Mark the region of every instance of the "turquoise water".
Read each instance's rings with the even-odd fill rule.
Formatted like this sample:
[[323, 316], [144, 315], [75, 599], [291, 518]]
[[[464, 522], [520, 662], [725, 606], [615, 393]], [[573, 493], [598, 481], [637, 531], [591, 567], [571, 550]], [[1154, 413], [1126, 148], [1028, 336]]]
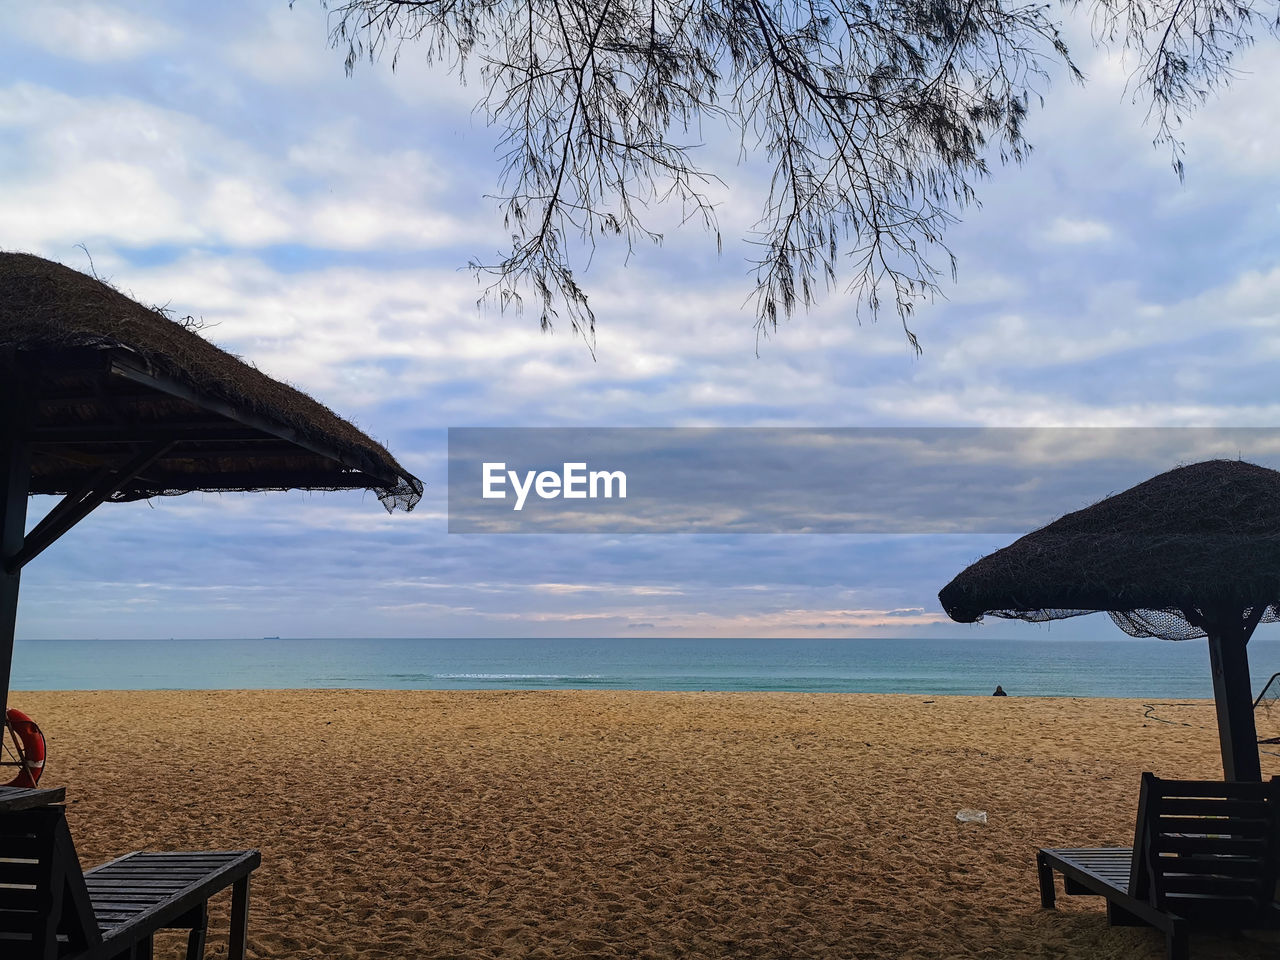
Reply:
[[[14, 650], [12, 689], [214, 689], [249, 688], [759, 690], [778, 691], [938, 694], [988, 694], [1000, 683], [1010, 695], [1103, 697], [1192, 698], [1213, 696], [1205, 641], [1166, 642], [1162, 640], [717, 639], [270, 639], [204, 640], [71, 640], [19, 641]], [[1255, 638], [1249, 646], [1255, 693], [1280, 666], [1280, 640]]]

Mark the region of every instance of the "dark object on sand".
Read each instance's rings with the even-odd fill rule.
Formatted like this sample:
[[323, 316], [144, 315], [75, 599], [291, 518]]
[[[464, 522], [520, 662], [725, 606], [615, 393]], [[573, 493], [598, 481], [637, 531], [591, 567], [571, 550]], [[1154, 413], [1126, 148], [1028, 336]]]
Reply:
[[998, 697], [1003, 697], [1008, 695], [1003, 689], [1002, 685], [998, 685], [992, 695]]
[[1127, 634], [1178, 640], [1208, 637], [1224, 771], [1228, 780], [1261, 780], [1246, 645], [1258, 623], [1280, 620], [1280, 472], [1242, 461], [1213, 460], [1174, 469], [1079, 511], [1067, 515], [969, 566], [938, 594], [947, 615], [959, 622], [975, 622], [987, 615], [1041, 622], [1105, 610]]
[[[188, 960], [203, 958], [210, 897], [231, 886], [232, 890], [229, 959], [242, 960], [245, 955], [250, 873], [260, 865], [260, 855], [254, 850], [181, 853], [132, 853], [83, 873], [65, 820], [65, 807], [54, 805], [13, 812], [0, 817], [0, 850], [19, 852], [19, 858], [6, 865], [6, 886], [0, 886], [0, 938], [5, 944], [4, 956], [13, 960], [95, 960], [120, 956], [151, 956], [152, 935], [160, 929], [188, 929]], [[66, 943], [58, 944], [58, 934], [66, 935]]]
[[1144, 772], [1133, 848], [1040, 849], [1037, 856], [1042, 907], [1055, 906], [1054, 870], [1063, 873], [1065, 892], [1070, 895], [1099, 895], [1106, 898], [1108, 921], [1113, 926], [1153, 925], [1166, 934], [1168, 960], [1186, 960], [1189, 954], [1188, 937], [1191, 930], [1280, 929], [1280, 906], [1274, 899], [1280, 866], [1280, 780], [1273, 778], [1267, 783], [1162, 780]]

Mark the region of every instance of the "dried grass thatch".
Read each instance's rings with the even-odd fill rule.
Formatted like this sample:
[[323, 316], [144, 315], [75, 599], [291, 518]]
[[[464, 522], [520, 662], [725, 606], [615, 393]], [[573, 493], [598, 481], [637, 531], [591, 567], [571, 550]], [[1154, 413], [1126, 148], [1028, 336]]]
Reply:
[[1280, 620], [1280, 472], [1243, 461], [1212, 460], [1174, 469], [1082, 510], [1068, 514], [969, 566], [938, 594], [946, 613], [957, 622], [975, 622], [985, 615], [1041, 621], [1105, 610], [1130, 635], [1181, 639], [1205, 636], [1204, 621], [1232, 612], [1238, 617], [1262, 608], [1260, 622]]
[[28, 254], [0, 253], [0, 373], [17, 399], [24, 430], [33, 440], [32, 493], [64, 494], [81, 488], [104, 466], [115, 465], [143, 443], [173, 438], [178, 443], [111, 498], [125, 500], [197, 490], [320, 489], [374, 488], [388, 509], [398, 505], [410, 510], [421, 497], [422, 485], [385, 448], [309, 396], [258, 371], [157, 310], [143, 306], [104, 283], [62, 265]]

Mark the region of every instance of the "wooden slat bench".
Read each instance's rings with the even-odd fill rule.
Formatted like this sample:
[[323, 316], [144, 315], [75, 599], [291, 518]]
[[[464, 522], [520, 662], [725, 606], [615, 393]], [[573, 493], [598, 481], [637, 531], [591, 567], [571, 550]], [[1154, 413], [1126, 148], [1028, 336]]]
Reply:
[[65, 798], [65, 787], [43, 788], [0, 786], [0, 814], [28, 809], [63, 802]]
[[232, 888], [229, 960], [244, 960], [250, 873], [261, 863], [256, 850], [177, 853], [134, 852], [82, 873], [65, 820], [65, 807], [49, 806], [0, 815], [0, 958], [16, 960], [150, 960], [154, 933], [162, 929], [188, 930], [187, 960], [200, 960], [205, 947], [208, 899], [223, 889]]
[[1162, 780], [1144, 772], [1133, 848], [1040, 849], [1037, 856], [1041, 901], [1045, 908], [1055, 907], [1054, 871], [1063, 874], [1065, 892], [1070, 895], [1099, 895], [1107, 899], [1108, 921], [1114, 925], [1151, 925], [1165, 932], [1169, 960], [1187, 960], [1191, 930], [1280, 929], [1280, 905], [1276, 902], [1280, 860], [1280, 778], [1266, 783]]

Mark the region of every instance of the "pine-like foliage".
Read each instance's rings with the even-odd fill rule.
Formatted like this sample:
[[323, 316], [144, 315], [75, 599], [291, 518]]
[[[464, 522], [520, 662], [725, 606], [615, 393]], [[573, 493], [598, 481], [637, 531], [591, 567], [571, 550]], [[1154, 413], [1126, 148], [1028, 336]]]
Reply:
[[[603, 236], [660, 242], [645, 220], [655, 204], [673, 204], [721, 238], [707, 190], [716, 173], [699, 165], [696, 152], [703, 123], [727, 124], [739, 134], [744, 153], [766, 156], [772, 172], [753, 235], [758, 330], [767, 333], [798, 306], [811, 306], [824, 289], [845, 287], [859, 316], [892, 302], [912, 347], [920, 347], [908, 324], [915, 304], [935, 293], [940, 276], [956, 266], [943, 238], [993, 161], [1022, 161], [1029, 149], [1022, 127], [1056, 60], [1079, 77], [1060, 35], [1055, 7], [1004, 0], [329, 0], [332, 42], [345, 50], [348, 72], [363, 59], [414, 54], [481, 79], [480, 108], [504, 134], [499, 190], [513, 245], [501, 262], [472, 265], [494, 278], [490, 291], [506, 307], [535, 292], [544, 328], [561, 312], [591, 343], [595, 319], [571, 261]], [[1181, 173], [1181, 146], [1174, 135], [1180, 118], [1231, 75], [1232, 57], [1261, 30], [1276, 28], [1276, 7], [1220, 0], [1091, 0], [1097, 38], [1136, 51], [1135, 93], [1152, 105], [1157, 142], [1172, 146], [1174, 165]]]

